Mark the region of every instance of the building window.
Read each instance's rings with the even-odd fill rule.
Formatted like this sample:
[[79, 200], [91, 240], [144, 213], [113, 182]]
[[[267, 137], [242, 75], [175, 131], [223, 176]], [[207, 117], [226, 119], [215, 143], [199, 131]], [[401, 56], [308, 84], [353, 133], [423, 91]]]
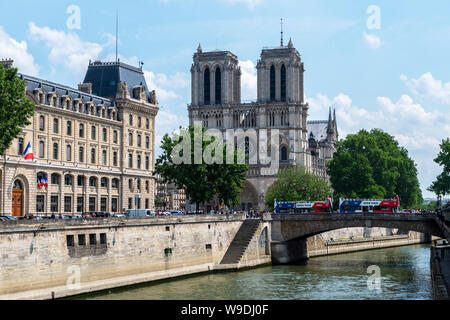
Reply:
[[149, 181], [147, 180], [145, 184], [146, 186], [146, 192], [149, 193]]
[[115, 213], [118, 212], [118, 199], [116, 198], [112, 198], [111, 205], [111, 211]]
[[102, 163], [105, 167], [107, 164], [107, 152], [108, 151], [104, 150], [102, 152]]
[[53, 148], [53, 158], [54, 160], [58, 160], [58, 144], [56, 143], [54, 143]]
[[89, 197], [89, 211], [91, 212], [95, 212], [96, 210], [96, 197]]
[[140, 193], [141, 187], [141, 181], [139, 178], [137, 181], [137, 189]]
[[36, 211], [37, 213], [41, 213], [45, 212], [45, 196], [43, 195], [37, 195], [36, 198]]
[[149, 149], [150, 149], [150, 139], [147, 135], [146, 137], [146, 148]]
[[133, 134], [131, 133], [129, 133], [129, 146], [132, 146], [133, 144]]
[[60, 185], [60, 175], [56, 173], [53, 173], [51, 176], [51, 184], [56, 185]]
[[19, 155], [23, 155], [24, 151], [24, 140], [23, 138], [19, 138], [18, 141], [18, 153]]
[[101, 200], [101, 206], [100, 211], [105, 212], [107, 211], [107, 200], [109, 200], [105, 197], [102, 197]]
[[118, 189], [119, 185], [119, 180], [115, 178], [116, 179], [112, 179], [112, 182], [111, 187], [114, 189]]
[[107, 244], [107, 240], [106, 233], [101, 233], [100, 236], [100, 244]]
[[81, 147], [79, 149], [79, 162], [82, 162], [80, 163], [84, 162], [84, 149], [85, 148]]
[[270, 71], [270, 100], [271, 102], [275, 101], [276, 97], [275, 90], [275, 68], [272, 64]]
[[72, 197], [70, 196], [65, 196], [64, 199], [64, 212], [67, 213], [71, 213], [72, 211]]
[[97, 179], [96, 177], [92, 177], [89, 179], [89, 183], [90, 187], [97, 187]]
[[132, 209], [132, 198], [128, 198], [128, 209]]
[[80, 124], [79, 127], [79, 136], [80, 138], [84, 138], [84, 124]]
[[72, 135], [72, 123], [71, 121], [67, 121], [67, 135], [70, 136]]
[[145, 162], [145, 166], [146, 170], [149, 170], [150, 166], [150, 160], [149, 156], [146, 156]]
[[84, 176], [80, 176], [80, 174], [77, 178], [77, 184], [79, 187], [83, 187], [85, 184], [85, 178]]
[[54, 213], [59, 211], [59, 207], [58, 202], [60, 201], [58, 201], [59, 199], [57, 195], [52, 195], [51, 198], [51, 212]]
[[113, 152], [113, 166], [117, 166], [117, 162], [118, 160], [117, 156], [117, 152]]
[[281, 88], [280, 92], [281, 96], [281, 101], [285, 102], [286, 100], [286, 68], [284, 64], [283, 64], [281, 68], [281, 80], [280, 82]]
[[106, 178], [101, 178], [101, 187], [104, 188], [108, 188], [108, 179]]
[[93, 126], [91, 128], [91, 138], [92, 140], [96, 140], [96, 128], [97, 127]]
[[130, 177], [129, 182], [129, 190], [132, 190], [133, 188], [133, 181]]
[[45, 118], [44, 116], [40, 116], [39, 121], [39, 127], [40, 131], [44, 131], [45, 129]]
[[96, 163], [96, 151], [93, 147], [93, 149], [91, 149], [91, 163], [94, 164]]
[[54, 130], [53, 130], [56, 135], [59, 131], [59, 121], [58, 119], [54, 119]]
[[288, 156], [287, 149], [286, 147], [282, 147], [281, 150], [281, 161], [288, 161]]
[[221, 86], [221, 71], [219, 67], [216, 68], [215, 77], [215, 104], [221, 104], [221, 97], [222, 93]]
[[145, 209], [148, 209], [149, 207], [149, 199], [145, 199]]
[[140, 147], [141, 147], [141, 135], [138, 135], [137, 138], [137, 146]]
[[129, 168], [133, 168], [133, 156], [130, 152], [129, 157]]
[[107, 139], [107, 129], [105, 128], [103, 128], [103, 141], [105, 141], [106, 143]]
[[115, 129], [113, 132], [113, 143], [118, 143], [118, 133]]
[[138, 127], [141, 128], [141, 118], [139, 115], [138, 120]]
[[66, 155], [67, 161], [72, 161], [71, 157], [72, 155], [71, 145], [67, 145], [66, 151]]
[[150, 122], [148, 118], [146, 120], [146, 129], [149, 129], [149, 122]]
[[129, 125], [132, 126], [133, 124], [133, 116], [131, 113], [129, 116]]
[[137, 158], [137, 168], [140, 169], [141, 169], [141, 155], [138, 155]]
[[84, 197], [82, 196], [78, 196], [77, 199], [77, 212], [80, 213], [84, 212]]
[[74, 245], [74, 235], [67, 235], [66, 238], [67, 243], [67, 247], [73, 247]]
[[64, 180], [65, 185], [68, 186], [72, 186], [73, 184], [73, 176], [71, 175], [65, 175]]
[[44, 158], [45, 156], [45, 143], [42, 141], [40, 141], [39, 144], [39, 156], [40, 158]]
[[86, 238], [84, 234], [79, 234], [78, 237], [78, 245], [81, 246], [85, 246], [86, 244]]
[[206, 68], [204, 72], [204, 103], [205, 105], [209, 105], [210, 103], [210, 72], [209, 68]]

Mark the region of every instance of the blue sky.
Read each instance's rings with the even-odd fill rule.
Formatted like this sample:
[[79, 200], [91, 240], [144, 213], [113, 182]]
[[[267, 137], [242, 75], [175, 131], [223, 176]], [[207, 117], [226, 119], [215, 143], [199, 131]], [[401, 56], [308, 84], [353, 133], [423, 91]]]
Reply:
[[[438, 152], [441, 140], [450, 136], [450, 65], [447, 61], [450, 50], [450, 1], [357, 1], [225, 0], [81, 1], [48, 0], [40, 1], [18, 1], [5, 3], [0, 12], [0, 57], [13, 57], [21, 72], [74, 87], [83, 80], [89, 59], [113, 60], [115, 50], [115, 14], [120, 11], [119, 51], [122, 61], [135, 65], [142, 60], [148, 85], [157, 92], [161, 107], [157, 120], [157, 139], [181, 125], [188, 124], [186, 106], [190, 101], [190, 68], [193, 55], [200, 41], [204, 51], [218, 49], [231, 51], [238, 56], [243, 72], [242, 87], [244, 100], [256, 99], [256, 64], [262, 47], [280, 45], [280, 18], [284, 18], [284, 40], [286, 45], [291, 37], [294, 45], [299, 51], [305, 64], [305, 89], [310, 108], [310, 119], [326, 119], [329, 106], [336, 107], [339, 131], [342, 138], [361, 129], [381, 128], [394, 136], [409, 152], [418, 165], [420, 182], [425, 197], [432, 196], [426, 189], [441, 169], [432, 162]], [[68, 29], [67, 21], [72, 14], [66, 12], [70, 5], [79, 6], [80, 14], [80, 29]], [[379, 9], [379, 20], [372, 10], [367, 11], [371, 5]], [[379, 28], [374, 29], [369, 22], [379, 22]]]

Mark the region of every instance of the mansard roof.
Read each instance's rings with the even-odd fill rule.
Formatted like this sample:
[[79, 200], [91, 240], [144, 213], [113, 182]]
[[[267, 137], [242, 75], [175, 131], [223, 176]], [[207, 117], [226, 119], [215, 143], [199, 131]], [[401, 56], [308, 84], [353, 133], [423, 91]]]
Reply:
[[124, 82], [127, 84], [130, 96], [133, 96], [133, 88], [144, 85], [147, 99], [150, 97], [149, 90], [147, 86], [142, 68], [137, 68], [121, 62], [107, 62], [95, 61], [89, 63], [88, 69], [85, 76], [84, 83], [92, 83], [92, 90], [93, 94], [103, 97], [111, 98], [115, 98], [117, 93], [117, 84], [120, 82]]
[[[70, 96], [73, 100], [82, 98], [86, 102], [93, 102], [97, 105], [104, 105], [108, 109], [114, 107], [114, 101], [93, 94], [89, 94], [60, 84], [54, 83], [49, 81], [26, 75], [19, 73], [18, 76], [21, 80], [26, 80], [26, 90], [32, 92], [37, 89], [43, 89], [47, 94], [51, 93], [56, 93], [59, 97], [66, 96]], [[47, 95], [46, 95], [45, 99], [47, 99]]]

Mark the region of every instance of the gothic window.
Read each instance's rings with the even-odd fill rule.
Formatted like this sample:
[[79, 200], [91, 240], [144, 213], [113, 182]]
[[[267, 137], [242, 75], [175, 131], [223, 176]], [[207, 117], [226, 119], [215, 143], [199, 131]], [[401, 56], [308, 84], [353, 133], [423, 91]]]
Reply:
[[271, 102], [275, 101], [276, 97], [275, 90], [275, 68], [272, 64], [272, 66], [270, 70], [270, 100]]
[[288, 161], [288, 158], [287, 149], [285, 146], [281, 148], [281, 161]]
[[283, 64], [281, 68], [281, 82], [280, 80], [281, 88], [281, 92], [280, 90], [281, 96], [281, 101], [285, 102], [286, 100], [286, 68], [284, 64]]
[[209, 105], [210, 103], [210, 72], [209, 68], [206, 68], [204, 72], [204, 103], [205, 105]]
[[221, 104], [221, 94], [222, 96], [221, 87], [221, 72], [219, 67], [217, 67], [215, 73], [215, 104]]

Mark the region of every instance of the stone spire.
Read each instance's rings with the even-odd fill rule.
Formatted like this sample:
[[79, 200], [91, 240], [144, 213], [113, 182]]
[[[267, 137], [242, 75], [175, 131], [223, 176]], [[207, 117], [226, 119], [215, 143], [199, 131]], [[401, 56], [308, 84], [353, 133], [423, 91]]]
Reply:
[[202, 53], [202, 48], [200, 42], [199, 45], [197, 49], [197, 53]]
[[291, 38], [290, 39], [288, 44], [288, 48], [293, 48], [293, 44]]
[[332, 118], [332, 114], [331, 107], [329, 109], [329, 114], [328, 125], [327, 132], [332, 134], [333, 132], [334, 134], [334, 127]]

